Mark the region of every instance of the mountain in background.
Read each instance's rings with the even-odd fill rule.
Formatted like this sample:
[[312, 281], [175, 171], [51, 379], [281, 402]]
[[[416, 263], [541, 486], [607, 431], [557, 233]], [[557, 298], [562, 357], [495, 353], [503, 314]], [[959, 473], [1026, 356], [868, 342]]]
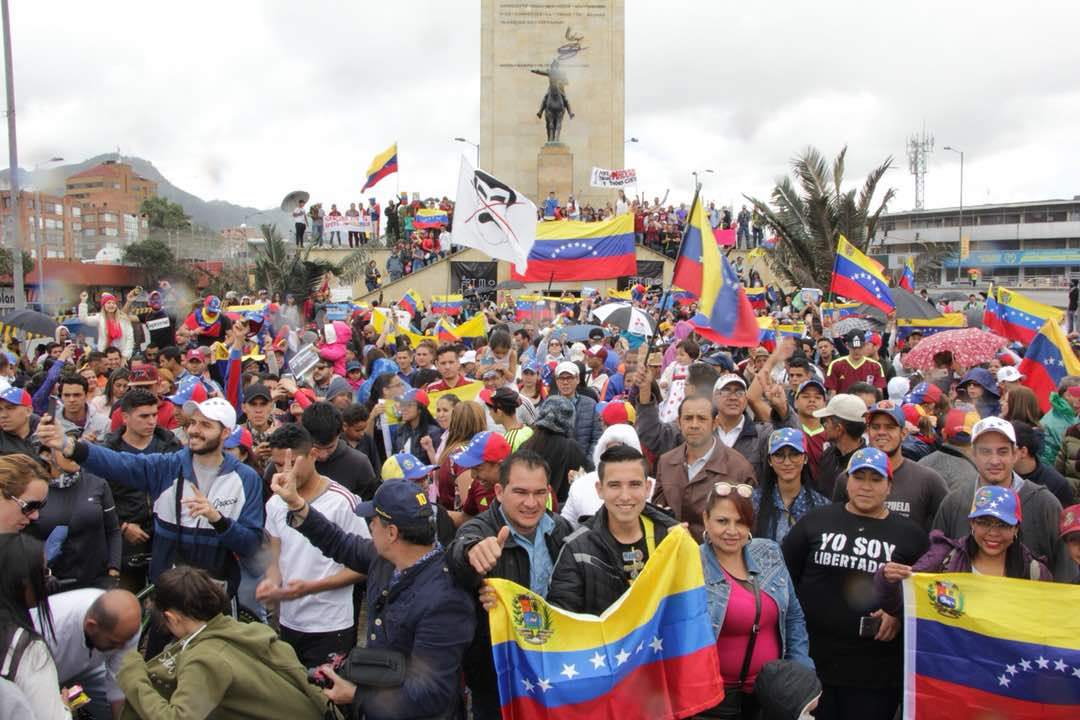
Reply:
[[[276, 223], [283, 232], [288, 232], [292, 222], [290, 215], [277, 208], [262, 210], [237, 205], [221, 200], [206, 201], [171, 184], [150, 161], [137, 157], [122, 156], [122, 161], [132, 166], [136, 173], [157, 183], [157, 194], [180, 205], [195, 224], [217, 231], [243, 224], [256, 227], [264, 223]], [[65, 178], [108, 160], [117, 160], [117, 153], [109, 153], [93, 157], [79, 163], [52, 166], [34, 171], [19, 168], [19, 180], [21, 189], [29, 188], [56, 195], [63, 195]], [[8, 169], [0, 170], [0, 185], [8, 186]]]

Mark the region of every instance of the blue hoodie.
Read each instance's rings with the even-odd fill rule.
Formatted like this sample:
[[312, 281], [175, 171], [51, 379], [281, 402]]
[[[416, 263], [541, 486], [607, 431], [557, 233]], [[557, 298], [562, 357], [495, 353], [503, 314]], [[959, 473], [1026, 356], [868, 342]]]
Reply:
[[218, 579], [228, 581], [230, 594], [234, 594], [239, 582], [240, 569], [235, 556], [248, 557], [254, 556], [261, 546], [264, 521], [261, 480], [255, 471], [231, 455], [225, 454], [217, 476], [205, 494], [221, 514], [221, 519], [212, 525], [206, 518], [190, 518], [185, 508], [181, 507], [182, 547], [178, 553], [178, 527], [176, 519], [176, 487], [181, 475], [184, 481], [182, 498], [193, 498], [196, 481], [190, 449], [186, 448], [174, 453], [138, 455], [113, 451], [102, 446], [79, 442], [73, 458], [87, 471], [128, 487], [148, 492], [152, 503], [154, 526], [149, 577], [152, 582], [165, 570], [177, 564], [187, 564], [205, 569]]

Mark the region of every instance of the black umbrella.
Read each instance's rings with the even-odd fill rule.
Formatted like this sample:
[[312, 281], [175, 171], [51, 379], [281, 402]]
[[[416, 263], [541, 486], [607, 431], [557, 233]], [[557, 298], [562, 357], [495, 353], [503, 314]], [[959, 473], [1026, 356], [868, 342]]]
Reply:
[[0, 323], [40, 336], [54, 336], [58, 324], [54, 318], [39, 312], [27, 309], [19, 309], [11, 311], [0, 317]]
[[514, 280], [504, 280], [496, 285], [497, 289], [511, 290], [522, 289], [525, 287], [524, 283]]
[[[921, 298], [901, 288], [890, 288], [891, 297], [896, 306], [896, 319], [915, 320], [934, 319], [942, 317], [942, 313]], [[856, 309], [855, 313], [880, 320], [883, 324], [886, 320], [885, 313], [879, 309], [867, 304], [863, 304]]]
[[966, 301], [968, 298], [968, 294], [955, 290], [949, 290], [937, 295], [933, 296], [933, 300], [939, 300], [948, 302], [959, 301]]

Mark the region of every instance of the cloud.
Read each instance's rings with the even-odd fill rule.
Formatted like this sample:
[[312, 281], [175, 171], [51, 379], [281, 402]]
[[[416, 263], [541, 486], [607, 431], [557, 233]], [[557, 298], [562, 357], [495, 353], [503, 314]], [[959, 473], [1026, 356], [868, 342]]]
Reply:
[[[90, 3], [21, 3], [12, 8], [21, 160], [25, 168], [56, 154], [73, 161], [114, 149], [151, 160], [173, 183], [197, 195], [261, 207], [274, 206], [287, 191], [303, 187], [325, 203], [356, 201], [370, 158], [397, 139], [402, 173], [376, 186], [381, 199], [397, 188], [437, 195], [454, 193], [459, 155], [473, 152], [452, 137], [479, 138], [479, 2], [243, 2], [168, 4], [116, 1], [106, 14]], [[954, 205], [959, 194], [958, 157], [941, 149], [948, 143], [964, 150], [966, 203], [1069, 197], [1078, 191], [1073, 130], [1080, 118], [1080, 49], [1074, 38], [1080, 7], [1070, 3], [873, 3], [845, 1], [755, 3], [670, 1], [627, 3], [627, 135], [641, 139], [627, 148], [627, 165], [637, 167], [644, 194], [689, 199], [692, 170], [714, 170], [701, 176], [709, 199], [738, 205], [745, 194], [764, 196], [798, 151], [812, 144], [830, 157], [848, 144], [848, 179], [855, 182], [891, 154], [898, 168], [885, 179], [899, 191], [894, 210], [913, 205], [913, 180], [907, 171], [905, 140], [924, 125], [938, 139], [926, 183], [928, 206]]]

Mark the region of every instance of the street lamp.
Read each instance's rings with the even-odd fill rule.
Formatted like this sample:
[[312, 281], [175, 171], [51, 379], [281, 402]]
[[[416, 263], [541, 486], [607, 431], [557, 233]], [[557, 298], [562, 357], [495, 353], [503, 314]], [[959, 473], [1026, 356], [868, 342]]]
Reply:
[[471, 141], [463, 137], [455, 137], [454, 140], [460, 142], [472, 145], [476, 148], [476, 162], [477, 168], [479, 165], [479, 158], [480, 148], [479, 144]]
[[633, 143], [637, 144], [640, 140], [636, 137], [632, 137], [624, 141], [624, 144]]
[[944, 146], [944, 150], [955, 152], [959, 154], [960, 158], [960, 186], [959, 209], [958, 221], [959, 225], [958, 232], [958, 238], [960, 245], [961, 258], [958, 264], [958, 279], [960, 279], [962, 270], [963, 230], [963, 191], [964, 169], [964, 151], [950, 146]]
[[699, 173], [705, 173], [714, 174], [714, 171], [711, 169], [703, 169], [705, 170], [698, 171], [696, 170], [692, 172], [694, 193], [698, 192], [699, 186], [698, 177]]

